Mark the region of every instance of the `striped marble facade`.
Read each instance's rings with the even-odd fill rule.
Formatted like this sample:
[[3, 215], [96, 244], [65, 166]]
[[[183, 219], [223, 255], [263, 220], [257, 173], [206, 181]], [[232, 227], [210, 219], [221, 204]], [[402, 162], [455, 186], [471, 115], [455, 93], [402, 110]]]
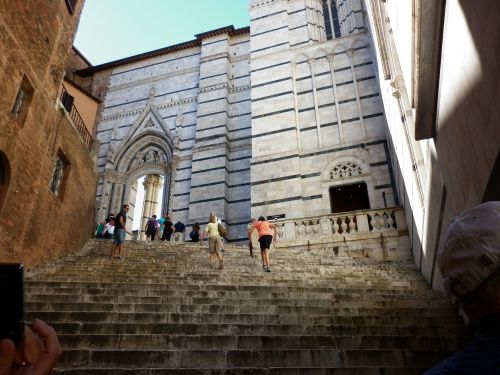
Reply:
[[[134, 204], [136, 178], [148, 174], [160, 174], [165, 180], [163, 212], [170, 212], [175, 221], [180, 220], [189, 225], [197, 221], [205, 223], [211, 210], [217, 212], [229, 227], [232, 241], [245, 238], [246, 224], [251, 216], [278, 215], [294, 218], [330, 213], [329, 189], [333, 186], [361, 182], [367, 183], [371, 209], [397, 205], [385, 129], [385, 122], [369, 36], [365, 32], [360, 0], [337, 1], [341, 38], [326, 40], [323, 0], [250, 0], [250, 28], [237, 29], [226, 27], [197, 35], [195, 40], [166, 48], [164, 52], [144, 54], [106, 68], [109, 78], [98, 133], [101, 146], [98, 165], [101, 175], [98, 191], [99, 215], [117, 211], [122, 203]], [[346, 164], [358, 166], [356, 176], [332, 178], [332, 169]]]

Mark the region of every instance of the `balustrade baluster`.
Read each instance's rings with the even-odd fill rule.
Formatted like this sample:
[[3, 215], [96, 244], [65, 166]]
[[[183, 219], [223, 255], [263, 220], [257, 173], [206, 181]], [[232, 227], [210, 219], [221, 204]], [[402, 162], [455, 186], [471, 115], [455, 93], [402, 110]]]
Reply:
[[320, 234], [319, 220], [317, 219], [312, 221], [313, 225], [313, 226], [312, 230], [315, 237], [318, 237]]
[[375, 219], [376, 214], [369, 214], [369, 221], [372, 228], [372, 232], [374, 232], [378, 231], [377, 225], [376, 218]]
[[341, 217], [341, 224], [342, 234], [346, 234], [347, 230], [347, 228], [346, 217], [342, 216], [344, 217]]
[[356, 233], [357, 232], [356, 227], [356, 223], [354, 221], [354, 216], [352, 215], [353, 216], [348, 216], [349, 222], [349, 233], [352, 234]]
[[332, 218], [333, 226], [333, 233], [334, 235], [339, 234], [339, 225], [337, 221], [338, 219], [339, 218], [336, 217]]
[[394, 220], [392, 216], [392, 212], [389, 212], [388, 219], [387, 219], [389, 227], [389, 229], [395, 229], [395, 225], [393, 224], [395, 224]]
[[305, 231], [307, 236], [310, 236], [312, 231], [311, 223], [308, 221], [303, 223], [305, 223]]

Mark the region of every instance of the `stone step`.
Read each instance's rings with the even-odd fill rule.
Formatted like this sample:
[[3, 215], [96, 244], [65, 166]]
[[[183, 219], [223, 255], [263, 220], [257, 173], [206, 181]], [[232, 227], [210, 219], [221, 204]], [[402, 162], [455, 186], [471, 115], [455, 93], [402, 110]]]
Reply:
[[394, 349], [346, 350], [318, 349], [292, 349], [288, 350], [270, 349], [248, 350], [241, 349], [233, 350], [159, 350], [101, 350], [69, 349], [64, 351], [58, 364], [59, 367], [78, 367], [89, 366], [119, 367], [126, 366], [127, 368], [142, 367], [202, 368], [215, 369], [247, 367], [327, 367], [331, 368], [383, 366], [430, 366], [451, 352], [445, 351], [419, 350], [415, 351]]
[[318, 367], [314, 368], [307, 368], [303, 367], [299, 368], [288, 367], [284, 368], [277, 367], [267, 368], [250, 367], [242, 368], [220, 369], [203, 369], [169, 368], [116, 368], [112, 369], [108, 368], [102, 368], [91, 367], [83, 369], [56, 369], [53, 374], [62, 375], [120, 375], [124, 374], [145, 375], [161, 375], [165, 374], [172, 375], [273, 375], [378, 375], [382, 374], [387, 375], [421, 375], [423, 371], [426, 367], [378, 367], [362, 368], [358, 367], [348, 368], [322, 368]]
[[[133, 281], [105, 281], [100, 278], [98, 283], [95, 278], [90, 278], [86, 280], [70, 280], [66, 281], [50, 280], [27, 281], [25, 284], [29, 292], [32, 286], [38, 289], [45, 287], [47, 291], [59, 288], [81, 288], [86, 290], [93, 289], [126, 289], [169, 290], [173, 288], [185, 290], [206, 290], [211, 291], [215, 290], [228, 291], [258, 291], [275, 290], [279, 287], [278, 292], [282, 290], [300, 292], [298, 291], [308, 292], [313, 291], [327, 293], [340, 293], [344, 290], [350, 293], [355, 293], [355, 291], [373, 293], [378, 290], [383, 293], [392, 294], [418, 294], [427, 298], [432, 297], [439, 300], [440, 294], [427, 289], [423, 289], [416, 288], [412, 289], [395, 287], [391, 285], [370, 285], [366, 282], [364, 285], [356, 284], [342, 284], [316, 283], [285, 280], [280, 283], [271, 280], [260, 282], [250, 280], [244, 283], [240, 280], [221, 279], [217, 280], [209, 280], [208, 278], [202, 286], [198, 281], [186, 280], [183, 282], [167, 282], [163, 279], [158, 282], [143, 278]], [[341, 288], [340, 285], [350, 285], [350, 287]]]
[[267, 325], [282, 324], [312, 326], [321, 325], [342, 325], [353, 324], [358, 326], [387, 325], [412, 326], [431, 326], [435, 325], [446, 326], [463, 326], [458, 318], [453, 319], [449, 317], [371, 316], [347, 316], [313, 315], [257, 314], [245, 314], [241, 313], [229, 314], [185, 313], [171, 313], [159, 312], [155, 313], [143, 312], [129, 312], [99, 311], [95, 312], [86, 310], [82, 311], [70, 309], [65, 311], [29, 311], [26, 315], [29, 320], [37, 318], [44, 320], [57, 321], [109, 322], [118, 322], [171, 323], [198, 324], [258, 324]]
[[[456, 318], [455, 314], [447, 307], [412, 308], [408, 307], [398, 308], [339, 308], [328, 306], [321, 306], [273, 305], [252, 304], [246, 305], [222, 304], [215, 301], [209, 304], [173, 304], [169, 297], [141, 297], [127, 296], [123, 297], [107, 296], [77, 296], [69, 295], [74, 301], [66, 302], [68, 295], [46, 296], [30, 296], [45, 302], [26, 302], [27, 311], [109, 311], [152, 312], [159, 311], [163, 312], [194, 313], [240, 313], [255, 314], [259, 313], [280, 314], [314, 314], [319, 315], [326, 314], [336, 316], [357, 316], [361, 315], [368, 316], [412, 316], [425, 317], [438, 316]], [[107, 302], [107, 307], [99, 307]]]
[[251, 323], [247, 324], [214, 324], [160, 323], [129, 322], [124, 323], [109, 322], [55, 321], [47, 320], [48, 324], [52, 325], [59, 334], [167, 334], [190, 335], [240, 335], [244, 336], [253, 335], [275, 336], [292, 335], [316, 335], [323, 336], [327, 335], [340, 336], [432, 336], [436, 337], [453, 336], [464, 336], [464, 329], [460, 326], [428, 326], [418, 325], [414, 326], [388, 325], [356, 326], [352, 324], [340, 325], [322, 325], [310, 326], [286, 324], [264, 325]]
[[469, 341], [468, 337], [453, 337], [401, 336], [396, 337], [388, 336], [325, 336], [302, 335], [290, 336], [246, 336], [224, 335], [174, 335], [158, 334], [152, 335], [130, 334], [82, 334], [78, 335], [60, 334], [59, 339], [63, 348], [80, 349], [132, 349], [140, 347], [142, 350], [159, 348], [173, 350], [180, 348], [195, 350], [216, 348], [223, 349], [353, 349], [373, 348], [380, 349], [399, 349], [422, 350], [426, 349], [441, 350], [457, 349]]
[[425, 295], [416, 295], [415, 291], [392, 289], [360, 289], [356, 288], [314, 289], [305, 290], [297, 288], [263, 288], [252, 286], [247, 287], [242, 285], [236, 290], [212, 290], [208, 289], [202, 290], [198, 288], [187, 289], [185, 284], [182, 289], [167, 289], [166, 285], [164, 289], [136, 289], [131, 291], [113, 288], [105, 289], [73, 288], [50, 288], [30, 287], [24, 297], [27, 302], [49, 301], [54, 302], [104, 302], [109, 301], [127, 303], [139, 302], [160, 303], [167, 303], [169, 298], [174, 297], [209, 298], [266, 298], [309, 299], [330, 299], [343, 300], [362, 297], [367, 295], [391, 299], [403, 296], [409, 296], [415, 298], [425, 298]]

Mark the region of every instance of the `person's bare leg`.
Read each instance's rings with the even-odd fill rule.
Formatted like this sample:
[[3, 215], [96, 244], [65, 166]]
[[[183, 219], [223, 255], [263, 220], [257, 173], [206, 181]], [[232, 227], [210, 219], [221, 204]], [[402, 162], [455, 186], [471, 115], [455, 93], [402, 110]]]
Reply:
[[261, 251], [262, 266], [265, 267], [265, 256], [264, 251]]
[[217, 258], [219, 259], [219, 269], [221, 269], [222, 271], [223, 267], [223, 258], [220, 253], [219, 251], [216, 251]]
[[265, 248], [264, 253], [265, 264], [268, 269], [269, 266], [269, 251], [270, 250], [266, 249]]
[[118, 252], [120, 257], [123, 257], [124, 249], [124, 245], [122, 242], [118, 247]]
[[116, 243], [113, 243], [111, 250], [110, 258], [114, 258], [115, 257], [115, 253], [116, 247], [117, 246]]

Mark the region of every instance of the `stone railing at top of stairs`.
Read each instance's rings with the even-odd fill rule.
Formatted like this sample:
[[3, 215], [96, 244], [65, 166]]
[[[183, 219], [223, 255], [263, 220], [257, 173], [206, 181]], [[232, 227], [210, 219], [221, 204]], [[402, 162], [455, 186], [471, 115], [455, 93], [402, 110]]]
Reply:
[[350, 257], [366, 257], [384, 260], [411, 260], [410, 245], [403, 207], [392, 207], [390, 208], [363, 210], [296, 219], [277, 220], [272, 222], [277, 225], [276, 246], [282, 248], [302, 248], [306, 246], [308, 251], [317, 248], [332, 248], [336, 255], [346, 255]]
[[347, 212], [306, 218], [283, 220], [277, 220], [273, 223], [278, 226], [277, 233], [278, 240], [285, 241], [292, 241], [307, 238], [341, 236], [352, 236], [389, 231], [406, 231], [407, 227], [403, 209], [402, 207], [392, 207], [394, 208], [375, 209]]

